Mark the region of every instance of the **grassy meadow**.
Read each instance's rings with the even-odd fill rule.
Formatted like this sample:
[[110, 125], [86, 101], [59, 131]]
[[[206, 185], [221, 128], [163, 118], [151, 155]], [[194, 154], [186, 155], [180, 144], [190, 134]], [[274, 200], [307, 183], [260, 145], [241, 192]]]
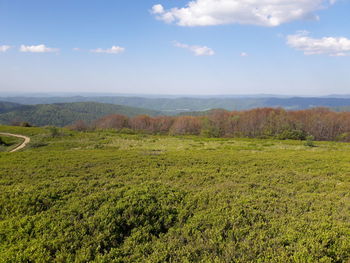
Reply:
[[305, 142], [254, 139], [204, 138], [197, 136], [170, 136], [139, 134], [124, 134], [112, 131], [78, 132], [63, 129], [10, 127], [0, 126], [0, 131], [28, 135], [32, 140], [26, 149], [15, 153], [0, 152], [0, 262], [219, 262], [296, 262], [349, 263], [350, 257], [350, 144], [335, 142], [316, 142], [314, 147], [305, 146]]

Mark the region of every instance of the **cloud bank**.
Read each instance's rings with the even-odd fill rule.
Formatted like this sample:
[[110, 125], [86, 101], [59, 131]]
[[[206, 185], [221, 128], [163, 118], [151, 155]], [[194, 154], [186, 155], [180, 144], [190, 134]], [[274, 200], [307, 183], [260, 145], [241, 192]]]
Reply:
[[317, 55], [340, 56], [350, 56], [350, 39], [343, 37], [325, 37], [317, 39], [318, 38], [313, 38], [309, 36], [309, 32], [303, 31], [296, 34], [287, 36], [287, 44], [291, 47], [303, 52], [306, 55]]
[[46, 45], [40, 44], [42, 45], [35, 45], [37, 46], [32, 45], [32, 46], [21, 45], [20, 49], [20, 52], [24, 52], [39, 53], [48, 53], [57, 52], [60, 50], [56, 48], [51, 48], [44, 46]]
[[1, 46], [0, 47], [0, 52], [6, 52], [12, 47], [7, 45], [3, 45]]
[[97, 48], [99, 49], [90, 50], [90, 52], [96, 53], [100, 53], [115, 54], [119, 54], [124, 52], [125, 50], [125, 48], [118, 46], [113, 46], [109, 49], [105, 49]]
[[212, 49], [206, 46], [203, 46], [189, 45], [177, 42], [174, 42], [174, 46], [180, 48], [186, 49], [190, 51], [196, 56], [213, 56], [215, 53]]
[[315, 12], [334, 4], [336, 0], [195, 0], [189, 2], [185, 7], [179, 8], [177, 7], [166, 10], [161, 4], [154, 5], [151, 11], [158, 19], [168, 23], [174, 23], [180, 26], [208, 26], [228, 24], [242, 24], [263, 26], [267, 26], [271, 27], [276, 26], [293, 21], [303, 19], [312, 19], [317, 21], [318, 17]]

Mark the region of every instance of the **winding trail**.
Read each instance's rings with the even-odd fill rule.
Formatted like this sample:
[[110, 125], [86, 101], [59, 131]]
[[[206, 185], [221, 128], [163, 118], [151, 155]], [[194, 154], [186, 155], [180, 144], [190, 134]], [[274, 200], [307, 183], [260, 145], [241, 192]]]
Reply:
[[6, 136], [10, 136], [19, 138], [24, 139], [23, 143], [18, 146], [9, 152], [15, 152], [20, 150], [26, 147], [26, 145], [30, 142], [30, 138], [26, 136], [22, 135], [7, 133], [0, 133], [0, 135]]

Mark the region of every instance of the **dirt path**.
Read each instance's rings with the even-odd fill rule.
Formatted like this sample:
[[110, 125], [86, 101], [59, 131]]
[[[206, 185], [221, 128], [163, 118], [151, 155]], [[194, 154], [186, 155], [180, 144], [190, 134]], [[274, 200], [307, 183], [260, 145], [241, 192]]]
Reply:
[[30, 138], [26, 136], [14, 134], [8, 133], [0, 133], [0, 135], [7, 136], [11, 136], [24, 139], [24, 142], [9, 152], [14, 152], [18, 151], [22, 149], [30, 142]]

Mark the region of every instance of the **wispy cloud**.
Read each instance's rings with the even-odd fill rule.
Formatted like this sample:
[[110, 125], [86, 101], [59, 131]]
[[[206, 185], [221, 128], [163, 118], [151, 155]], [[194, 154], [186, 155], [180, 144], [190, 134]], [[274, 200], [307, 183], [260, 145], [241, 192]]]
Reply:
[[0, 52], [6, 52], [12, 47], [8, 45], [3, 45], [1, 46], [0, 47]]
[[115, 54], [119, 54], [125, 52], [126, 49], [124, 47], [116, 46], [112, 46], [111, 48], [107, 49], [103, 49], [99, 48], [91, 50], [89, 51], [95, 53], [100, 53]]
[[168, 23], [174, 23], [181, 26], [207, 26], [227, 24], [248, 24], [262, 26], [278, 26], [285, 23], [297, 20], [306, 19], [313, 19], [317, 21], [318, 17], [314, 12], [334, 4], [336, 0], [249, 0], [193, 0], [188, 2], [185, 7], [165, 9], [161, 4], [154, 5], [151, 11], [158, 19]]
[[313, 38], [309, 36], [309, 32], [305, 31], [300, 31], [293, 35], [287, 36], [287, 44], [291, 47], [304, 52], [305, 55], [318, 55], [341, 56], [350, 56], [350, 39], [343, 37], [333, 37]]
[[240, 55], [242, 57], [247, 57], [249, 54], [245, 52], [241, 52]]
[[51, 48], [47, 47], [43, 44], [39, 45], [33, 45], [31, 46], [21, 45], [19, 51], [22, 52], [40, 53], [46, 53], [59, 52], [59, 49], [55, 48]]
[[174, 42], [174, 46], [180, 48], [186, 49], [190, 51], [196, 56], [212, 56], [216, 53], [212, 49], [206, 46], [189, 45], [177, 42]]

